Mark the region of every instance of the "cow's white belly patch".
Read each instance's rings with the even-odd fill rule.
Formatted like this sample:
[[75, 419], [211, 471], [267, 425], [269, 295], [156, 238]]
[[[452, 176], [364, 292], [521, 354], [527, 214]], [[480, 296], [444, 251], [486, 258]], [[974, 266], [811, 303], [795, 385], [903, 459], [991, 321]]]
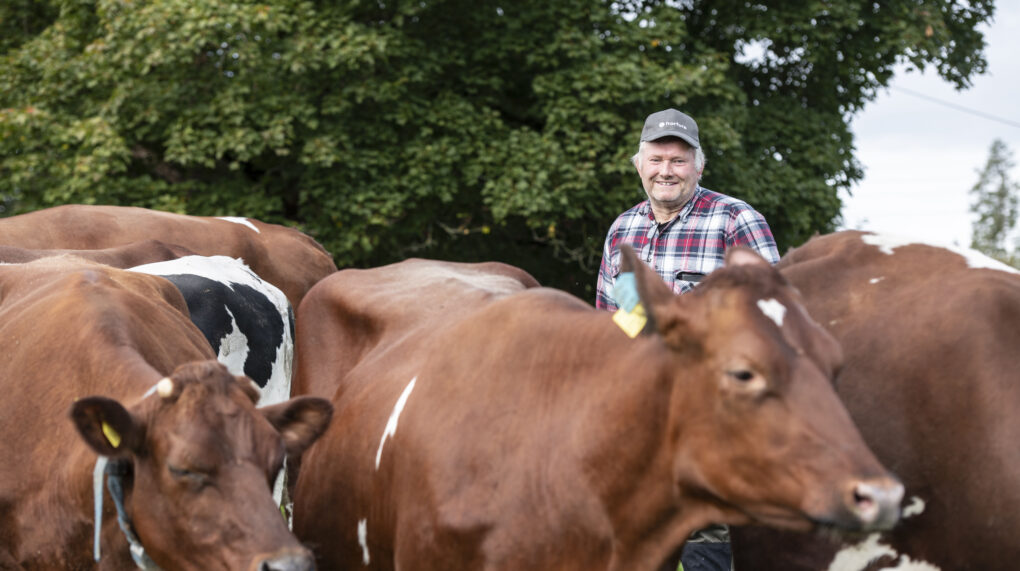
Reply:
[[383, 449], [387, 437], [393, 437], [397, 428], [398, 420], [401, 413], [406, 404], [407, 400], [415, 385], [417, 377], [414, 377], [408, 384], [398, 399], [388, 420], [378, 448], [375, 464], [376, 470], [379, 468]]
[[942, 571], [939, 567], [926, 562], [913, 560], [908, 556], [897, 553], [892, 547], [879, 543], [881, 535], [876, 533], [870, 535], [867, 539], [855, 545], [847, 547], [838, 552], [829, 566], [827, 571], [863, 571], [871, 561], [887, 556], [895, 559], [895, 566], [882, 568], [888, 571]]

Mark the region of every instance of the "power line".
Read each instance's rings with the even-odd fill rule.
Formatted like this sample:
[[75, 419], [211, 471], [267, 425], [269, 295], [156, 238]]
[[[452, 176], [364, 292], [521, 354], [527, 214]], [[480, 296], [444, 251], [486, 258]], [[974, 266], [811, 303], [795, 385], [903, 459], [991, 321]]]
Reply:
[[960, 111], [972, 114], [983, 118], [1010, 126], [1020, 128], [1020, 122], [1013, 121], [992, 115], [963, 106], [949, 102], [914, 91], [909, 89], [896, 86], [890, 86], [890, 88], [920, 98]]

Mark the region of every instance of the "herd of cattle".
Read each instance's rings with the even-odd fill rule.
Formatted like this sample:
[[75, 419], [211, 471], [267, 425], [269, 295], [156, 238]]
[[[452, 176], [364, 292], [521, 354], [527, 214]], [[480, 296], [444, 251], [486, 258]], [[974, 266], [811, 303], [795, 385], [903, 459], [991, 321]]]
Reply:
[[[871, 571], [1008, 570], [1020, 565], [1020, 369], [1020, 273], [977, 254], [853, 231], [816, 237], [771, 266], [748, 249], [730, 249], [726, 265], [685, 296], [676, 297], [629, 249], [622, 252], [648, 321], [635, 338], [583, 300], [540, 285], [523, 270], [496, 262], [470, 264], [416, 259], [373, 269], [338, 271], [327, 251], [298, 230], [248, 219], [184, 216], [136, 208], [69, 205], [0, 220], [0, 569], [474, 570], [656, 570], [697, 529], [714, 522], [731, 525], [735, 570]], [[294, 518], [289, 522], [274, 490], [285, 473]]]

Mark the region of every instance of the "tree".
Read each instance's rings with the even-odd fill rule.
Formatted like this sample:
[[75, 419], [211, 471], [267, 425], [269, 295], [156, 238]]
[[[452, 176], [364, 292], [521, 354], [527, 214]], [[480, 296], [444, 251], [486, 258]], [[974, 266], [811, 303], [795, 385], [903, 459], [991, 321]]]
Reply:
[[1018, 210], [1018, 195], [1020, 184], [1012, 180], [1011, 171], [1016, 165], [1011, 151], [1002, 140], [996, 139], [991, 145], [988, 159], [984, 167], [978, 171], [979, 179], [970, 192], [974, 199], [969, 210], [978, 215], [972, 226], [972, 240], [971, 247], [999, 260], [1016, 265], [1018, 253], [1015, 249], [1010, 253], [1006, 244], [1008, 236], [1016, 226]]
[[502, 260], [524, 267], [544, 282], [591, 298], [602, 242], [612, 218], [644, 197], [630, 162], [645, 114], [672, 105], [697, 118], [709, 161], [702, 184], [749, 201], [768, 218], [782, 250], [835, 227], [841, 210], [838, 192], [862, 177], [848, 124], [854, 113], [887, 84], [898, 61], [933, 68], [960, 88], [985, 69], [980, 25], [993, 17], [992, 0], [815, 0], [804, 2], [724, 0], [518, 0], [351, 0], [346, 2], [179, 0], [44, 0], [12, 3], [3, 16], [0, 71], [0, 193], [12, 213], [69, 202], [131, 204], [197, 214], [238, 214], [298, 225], [328, 247], [341, 266], [371, 266], [413, 256], [466, 260]]

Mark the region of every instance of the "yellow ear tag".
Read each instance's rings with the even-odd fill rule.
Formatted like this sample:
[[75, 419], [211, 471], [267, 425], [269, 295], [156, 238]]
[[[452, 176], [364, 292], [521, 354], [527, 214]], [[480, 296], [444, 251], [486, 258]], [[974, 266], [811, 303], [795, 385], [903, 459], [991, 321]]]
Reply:
[[119, 447], [121, 440], [121, 436], [108, 424], [104, 420], [101, 424], [102, 431], [107, 438], [110, 444], [115, 448]]
[[648, 320], [642, 304], [638, 303], [629, 312], [621, 308], [614, 313], [612, 319], [629, 337], [634, 338], [643, 330]]

